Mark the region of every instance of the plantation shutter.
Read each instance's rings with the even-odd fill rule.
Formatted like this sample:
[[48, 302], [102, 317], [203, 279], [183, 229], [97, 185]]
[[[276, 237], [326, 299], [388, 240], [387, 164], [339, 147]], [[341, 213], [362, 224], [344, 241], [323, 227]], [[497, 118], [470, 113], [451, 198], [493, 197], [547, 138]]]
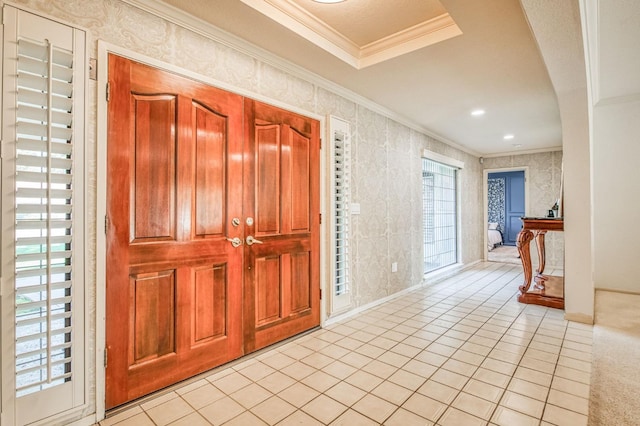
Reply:
[[3, 125], [11, 135], [4, 150], [10, 152], [12, 176], [5, 179], [3, 171], [3, 188], [12, 179], [13, 253], [14, 332], [13, 337], [16, 410], [14, 423], [21, 424], [37, 420], [68, 410], [84, 402], [84, 379], [83, 214], [84, 79], [85, 33], [73, 28], [5, 5], [3, 12], [6, 25], [4, 56], [6, 106], [13, 111], [5, 115]]
[[333, 206], [332, 240], [334, 251], [334, 286], [332, 298], [332, 312], [348, 307], [350, 303], [349, 260], [350, 193], [350, 151], [349, 128], [348, 123], [333, 117], [331, 119], [332, 151], [333, 166], [332, 171]]

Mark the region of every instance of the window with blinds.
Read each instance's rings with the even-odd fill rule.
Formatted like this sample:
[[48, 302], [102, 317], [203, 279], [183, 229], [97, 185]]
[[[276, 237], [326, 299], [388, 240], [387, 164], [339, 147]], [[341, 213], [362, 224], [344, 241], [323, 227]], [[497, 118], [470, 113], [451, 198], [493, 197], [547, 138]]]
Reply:
[[333, 269], [334, 285], [332, 299], [332, 312], [344, 309], [350, 305], [349, 258], [349, 217], [350, 195], [350, 152], [349, 123], [331, 116], [330, 129], [332, 140], [331, 150], [332, 162], [332, 227]]
[[[84, 382], [83, 367], [83, 303], [83, 182], [84, 104], [84, 32], [11, 7], [3, 9], [10, 36], [5, 38], [3, 63], [4, 67], [5, 107], [12, 113], [4, 115], [3, 126], [7, 145], [3, 147], [3, 152], [9, 152], [2, 167], [12, 175], [3, 172], [3, 188], [13, 186], [11, 220], [3, 213], [3, 229], [13, 229], [11, 251], [3, 249], [3, 256], [10, 252], [13, 256], [12, 281], [13, 305], [14, 390], [17, 401], [24, 400], [26, 410], [32, 397], [43, 398], [39, 393], [48, 390], [59, 394], [51, 399], [57, 406], [39, 413], [16, 413], [17, 423], [70, 408]], [[66, 403], [56, 404], [59, 398], [67, 399]], [[47, 28], [51, 29], [51, 38], [47, 37]]]
[[423, 193], [424, 272], [428, 273], [457, 262], [457, 189], [457, 169], [425, 158], [422, 165]]

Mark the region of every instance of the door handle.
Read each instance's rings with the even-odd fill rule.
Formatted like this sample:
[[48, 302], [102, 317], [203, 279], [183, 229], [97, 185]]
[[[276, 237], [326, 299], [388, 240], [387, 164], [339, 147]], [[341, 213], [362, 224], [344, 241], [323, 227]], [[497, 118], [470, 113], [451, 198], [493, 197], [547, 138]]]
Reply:
[[242, 245], [242, 240], [238, 237], [234, 237], [233, 239], [229, 238], [226, 239], [230, 242], [234, 248], [240, 247], [238, 246]]
[[263, 244], [263, 242], [254, 238], [253, 236], [249, 236], [246, 238], [246, 242], [248, 246], [250, 246], [254, 244]]

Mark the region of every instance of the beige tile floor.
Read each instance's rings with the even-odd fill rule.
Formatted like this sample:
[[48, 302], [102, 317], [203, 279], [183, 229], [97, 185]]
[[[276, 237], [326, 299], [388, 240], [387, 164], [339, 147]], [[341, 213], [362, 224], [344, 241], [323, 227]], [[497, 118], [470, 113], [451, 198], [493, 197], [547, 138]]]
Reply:
[[451, 278], [416, 290], [363, 312], [205, 374], [111, 413], [99, 424], [103, 426], [152, 425], [377, 425], [505, 425], [559, 425], [578, 426], [587, 424], [591, 364], [592, 326], [565, 321], [561, 310], [517, 303], [515, 298], [522, 276], [520, 266], [495, 263], [482, 263]]

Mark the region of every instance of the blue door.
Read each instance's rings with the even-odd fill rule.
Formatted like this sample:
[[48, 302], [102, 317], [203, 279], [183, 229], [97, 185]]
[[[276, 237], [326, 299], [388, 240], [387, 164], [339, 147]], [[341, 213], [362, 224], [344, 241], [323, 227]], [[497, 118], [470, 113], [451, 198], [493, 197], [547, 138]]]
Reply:
[[503, 244], [508, 245], [515, 245], [518, 234], [522, 226], [520, 218], [525, 215], [525, 182], [524, 171], [515, 171], [513, 172], [507, 172], [489, 173], [488, 178], [489, 196], [489, 222], [497, 222], [503, 235]]

